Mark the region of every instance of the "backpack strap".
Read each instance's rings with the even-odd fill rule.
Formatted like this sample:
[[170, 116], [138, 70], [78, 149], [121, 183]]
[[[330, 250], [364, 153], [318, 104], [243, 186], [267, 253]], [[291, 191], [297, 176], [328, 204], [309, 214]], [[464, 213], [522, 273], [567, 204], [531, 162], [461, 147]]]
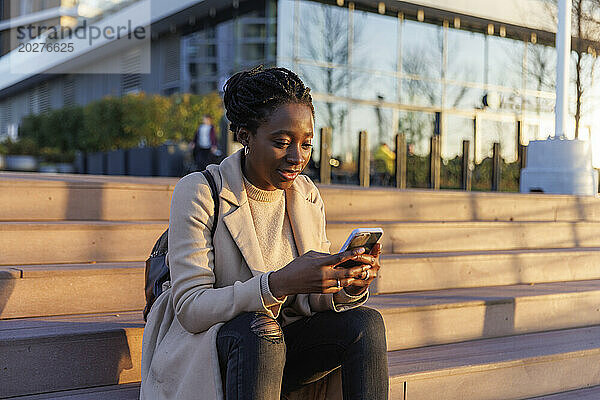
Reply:
[[211, 228], [211, 237], [215, 238], [214, 236], [216, 229], [218, 218], [220, 205], [219, 200], [218, 192], [215, 181], [211, 173], [206, 170], [203, 170], [202, 173], [207, 180], [211, 190], [211, 193], [214, 204], [214, 219], [213, 224]]
[[[145, 274], [145, 289], [146, 305], [143, 312], [144, 320], [147, 321], [147, 316], [155, 300], [159, 297], [162, 292], [162, 287], [163, 283], [170, 280], [170, 271], [165, 261], [165, 257], [168, 250], [168, 228], [160, 237], [155, 244], [150, 256], [146, 261]], [[211, 229], [211, 235], [214, 240], [214, 236], [218, 220], [219, 210], [219, 200], [217, 188], [213, 176], [206, 169], [201, 172], [207, 180], [210, 187], [212, 197], [214, 204], [214, 220]]]

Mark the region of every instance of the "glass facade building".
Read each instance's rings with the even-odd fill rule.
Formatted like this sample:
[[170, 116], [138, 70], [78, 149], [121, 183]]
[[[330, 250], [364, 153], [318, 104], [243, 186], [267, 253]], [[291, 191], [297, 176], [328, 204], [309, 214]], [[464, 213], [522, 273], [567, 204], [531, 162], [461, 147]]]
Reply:
[[[494, 141], [500, 143], [502, 160], [507, 163], [516, 162], [518, 153], [517, 144], [553, 135], [554, 84], [556, 72], [556, 52], [551, 42], [539, 43], [535, 33], [496, 23], [483, 24], [483, 28], [475, 29], [457, 17], [424, 15], [424, 10], [402, 12], [385, 10], [385, 3], [364, 4], [340, 1], [280, 0], [264, 2], [259, 11], [234, 21], [227, 21], [183, 39], [190, 54], [204, 48], [208, 62], [188, 63], [190, 78], [190, 90], [213, 90], [221, 85], [232, 72], [261, 63], [288, 67], [299, 74], [312, 89], [316, 113], [316, 129], [329, 125], [333, 131], [333, 156], [350, 172], [355, 171], [358, 152], [358, 131], [367, 130], [372, 148], [385, 142], [393, 149], [396, 133], [405, 133], [410, 153], [423, 156], [429, 153], [429, 139], [434, 132], [436, 113], [440, 113], [441, 153], [444, 164], [462, 154], [462, 140], [470, 140], [470, 158], [476, 164], [491, 156]], [[598, 128], [596, 84], [591, 70], [586, 72], [590, 77], [585, 104], [588, 112], [581, 117], [580, 138], [586, 139]], [[575, 86], [571, 90], [571, 113], [574, 114]], [[202, 74], [209, 75], [210, 86], [202, 86]], [[586, 54], [586, 61], [591, 67], [596, 55]], [[571, 120], [568, 136], [573, 137], [574, 124]], [[210, 48], [211, 39], [223, 49]], [[517, 131], [517, 120], [521, 128], [520, 139]]]
[[[545, 25], [533, 26], [526, 11], [511, 9], [524, 2], [508, 0], [512, 5], [502, 6], [491, 0], [466, 2], [463, 10], [449, 10], [456, 5], [444, 0], [411, 1], [331, 0], [204, 0], [181, 12], [177, 9], [153, 28], [152, 45], [152, 74], [138, 76], [134, 90], [167, 95], [179, 92], [203, 93], [218, 91], [233, 73], [259, 64], [287, 67], [298, 73], [312, 90], [316, 113], [316, 133], [323, 127], [332, 127], [332, 151], [338, 175], [354, 176], [357, 170], [358, 132], [366, 130], [373, 151], [384, 142], [393, 150], [395, 135], [402, 132], [406, 137], [409, 155], [424, 158], [430, 153], [430, 139], [436, 129], [440, 133], [442, 170], [462, 155], [464, 139], [470, 141], [470, 160], [477, 166], [492, 156], [493, 143], [499, 143], [504, 163], [517, 162], [518, 145], [553, 135], [556, 64], [552, 16], [548, 15]], [[41, 84], [32, 79], [28, 88], [5, 91], [8, 95], [0, 99], [0, 138], [34, 108], [23, 106], [25, 99], [47, 86], [49, 94], [65, 92], [67, 84], [73, 94], [71, 103], [84, 104], [106, 95], [128, 92], [111, 77], [79, 75], [66, 77], [50, 77]], [[585, 140], [600, 137], [600, 103], [596, 64], [596, 50], [600, 51], [600, 43], [587, 41], [581, 60], [584, 92], [578, 137]], [[574, 136], [576, 91], [574, 75], [577, 56], [573, 53], [571, 70], [569, 138]], [[136, 1], [126, 0], [114, 2], [96, 2], [101, 5], [116, 3], [121, 8]], [[61, 107], [65, 104], [48, 100], [48, 108]], [[419, 178], [413, 186], [426, 186], [426, 179]], [[540, 0], [535, 13], [545, 13]], [[109, 15], [111, 10], [98, 6], [99, 10]], [[427, 168], [423, 166], [411, 165], [407, 168]], [[319, 134], [314, 143], [319, 148]]]

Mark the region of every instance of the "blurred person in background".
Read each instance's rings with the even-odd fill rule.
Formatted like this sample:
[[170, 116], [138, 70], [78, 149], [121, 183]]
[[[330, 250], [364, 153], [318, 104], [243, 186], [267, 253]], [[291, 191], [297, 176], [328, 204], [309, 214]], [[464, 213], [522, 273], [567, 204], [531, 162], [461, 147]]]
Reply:
[[193, 154], [197, 169], [201, 171], [205, 169], [207, 165], [211, 163], [212, 158], [217, 152], [217, 141], [216, 132], [212, 122], [212, 118], [208, 115], [204, 115], [202, 124], [198, 128], [191, 144], [193, 150]]
[[382, 142], [374, 154], [374, 158], [375, 180], [374, 184], [379, 185], [386, 186], [390, 185], [395, 172], [395, 154], [386, 143]]

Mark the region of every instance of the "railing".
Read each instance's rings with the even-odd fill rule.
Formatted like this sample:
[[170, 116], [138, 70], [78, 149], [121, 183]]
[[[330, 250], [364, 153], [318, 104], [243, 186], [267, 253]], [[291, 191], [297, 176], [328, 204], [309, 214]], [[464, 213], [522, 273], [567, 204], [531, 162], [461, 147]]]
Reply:
[[[320, 182], [329, 185], [332, 181], [332, 164], [337, 162], [332, 156], [332, 128], [323, 126], [320, 130], [320, 158], [318, 166]], [[402, 189], [407, 188], [407, 146], [406, 135], [398, 132], [395, 136], [395, 162], [393, 186]], [[435, 132], [430, 139], [430, 150], [428, 158], [428, 188], [436, 190], [440, 190], [441, 154], [441, 136]], [[358, 186], [369, 187], [371, 174], [370, 151], [367, 131], [359, 131], [358, 136]], [[473, 169], [470, 157], [471, 141], [463, 140], [462, 144], [460, 190], [470, 191], [472, 187]], [[501, 150], [500, 143], [496, 142], [493, 146], [492, 166], [489, 178], [491, 183], [489, 190], [494, 191], [500, 191], [501, 174], [502, 170]], [[521, 144], [521, 125], [519, 120], [517, 126], [518, 137], [517, 162], [520, 170], [524, 168], [526, 164], [527, 146]]]

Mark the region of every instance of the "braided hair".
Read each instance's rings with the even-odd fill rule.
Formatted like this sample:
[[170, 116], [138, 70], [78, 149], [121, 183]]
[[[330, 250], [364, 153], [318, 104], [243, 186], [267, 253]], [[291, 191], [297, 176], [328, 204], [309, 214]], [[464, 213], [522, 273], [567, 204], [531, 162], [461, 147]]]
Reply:
[[299, 77], [291, 71], [285, 68], [265, 68], [261, 65], [250, 70], [236, 73], [224, 84], [224, 101], [227, 118], [230, 122], [230, 129], [236, 136], [240, 128], [245, 128], [254, 133], [259, 126], [264, 123], [274, 110], [281, 105], [293, 103], [308, 105], [314, 117], [314, 109], [310, 92], [310, 88], [306, 87]]

